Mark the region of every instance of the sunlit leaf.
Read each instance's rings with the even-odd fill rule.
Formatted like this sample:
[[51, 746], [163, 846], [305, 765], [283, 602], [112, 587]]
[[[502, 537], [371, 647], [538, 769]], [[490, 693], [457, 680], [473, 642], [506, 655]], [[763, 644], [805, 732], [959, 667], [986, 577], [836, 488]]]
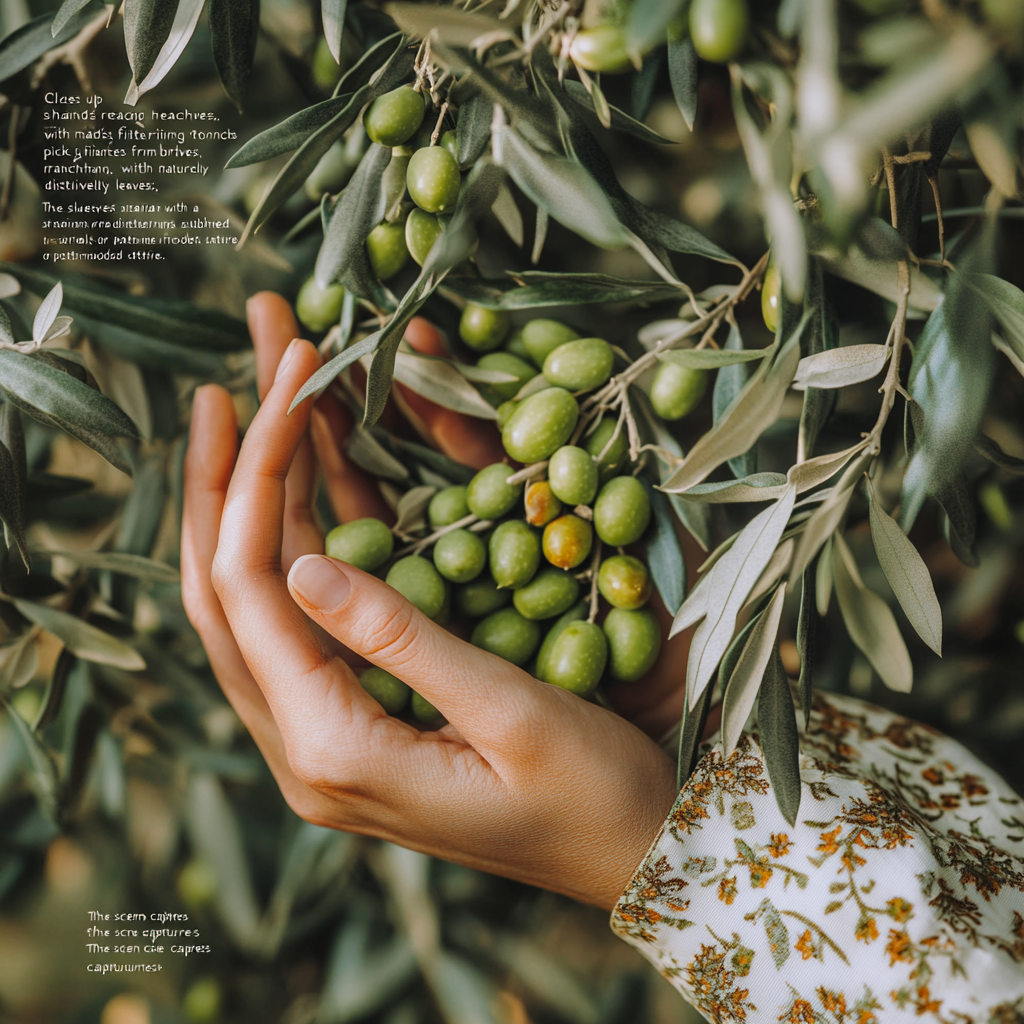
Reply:
[[860, 344], [821, 352], [801, 359], [792, 385], [795, 390], [803, 390], [809, 387], [824, 388], [838, 388], [847, 387], [871, 379], [880, 373], [888, 359], [889, 351], [888, 346], [876, 344]]
[[145, 669], [145, 661], [137, 650], [79, 618], [64, 611], [26, 600], [14, 600], [14, 605], [25, 618], [53, 634], [73, 653], [83, 659], [132, 671]]
[[399, 351], [395, 357], [394, 379], [424, 397], [444, 407], [463, 414], [483, 419], [494, 420], [498, 417], [494, 408], [482, 397], [480, 393], [452, 364], [445, 360]]
[[321, 0], [321, 18], [324, 31], [324, 36], [330, 51], [336, 62], [341, 63], [341, 44], [344, 27], [347, 0]]
[[776, 500], [787, 490], [787, 477], [777, 473], [758, 473], [741, 479], [699, 484], [677, 495], [684, 500], [712, 504]]
[[681, 349], [668, 350], [659, 354], [658, 359], [663, 362], [670, 362], [685, 367], [699, 369], [711, 369], [763, 359], [772, 354], [772, 349]]
[[[142, 95], [154, 88], [168, 73], [177, 61], [193, 34], [206, 0], [178, 0], [176, 9], [169, 33], [147, 72], [142, 76], [133, 63], [133, 80], [123, 103], [129, 106], [134, 106]], [[149, 0], [137, 0], [141, 3]]]

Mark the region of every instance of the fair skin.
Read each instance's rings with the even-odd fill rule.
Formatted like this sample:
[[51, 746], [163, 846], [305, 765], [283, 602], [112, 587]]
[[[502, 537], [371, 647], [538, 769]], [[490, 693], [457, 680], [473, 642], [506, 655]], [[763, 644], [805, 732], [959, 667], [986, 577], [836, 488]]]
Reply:
[[[543, 682], [435, 625], [383, 581], [323, 556], [323, 539], [311, 510], [318, 466], [339, 520], [388, 514], [377, 489], [342, 455], [350, 415], [330, 399], [308, 400], [287, 416], [292, 397], [321, 362], [314, 346], [303, 340], [285, 300], [263, 292], [248, 303], [262, 404], [239, 447], [233, 402], [226, 391], [211, 384], [196, 391], [187, 463], [181, 561], [184, 603], [224, 692], [259, 746], [292, 809], [309, 822], [380, 838], [455, 862], [553, 890], [610, 910], [648, 850], [676, 796], [674, 764], [645, 732], [621, 716]], [[501, 457], [497, 435], [405, 391], [397, 397], [408, 419], [442, 451], [478, 468]], [[679, 716], [686, 638], [677, 638], [666, 649], [650, 679], [613, 697], [620, 710], [655, 736]], [[449, 724], [431, 732], [389, 716], [360, 686], [350, 665], [370, 662], [400, 677], [443, 712]], [[417, 349], [437, 354], [444, 344], [431, 326], [418, 320], [406, 336]]]

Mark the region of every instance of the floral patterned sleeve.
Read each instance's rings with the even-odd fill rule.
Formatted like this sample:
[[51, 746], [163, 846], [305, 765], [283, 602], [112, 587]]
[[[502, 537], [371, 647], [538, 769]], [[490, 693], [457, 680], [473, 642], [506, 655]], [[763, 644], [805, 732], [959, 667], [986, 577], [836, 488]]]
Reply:
[[709, 1021], [808, 1024], [885, 1024], [920, 1020], [954, 1024], [1004, 1024], [1024, 1020], [1024, 804], [1003, 781], [956, 742], [923, 725], [852, 698], [818, 695], [801, 742], [802, 797], [797, 825], [792, 829], [778, 811], [755, 730], [746, 734], [732, 756], [723, 760], [720, 738], [712, 737], [648, 854], [612, 913], [612, 929], [648, 957]]

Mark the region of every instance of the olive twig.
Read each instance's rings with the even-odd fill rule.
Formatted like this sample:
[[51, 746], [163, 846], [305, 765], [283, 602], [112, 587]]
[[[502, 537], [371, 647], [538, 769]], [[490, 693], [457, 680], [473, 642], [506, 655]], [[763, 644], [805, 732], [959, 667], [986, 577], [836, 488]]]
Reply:
[[541, 474], [548, 464], [548, 459], [531, 464], [516, 472], [507, 477], [505, 483], [510, 486], [521, 483]]
[[395, 557], [401, 557], [408, 554], [418, 554], [443, 536], [458, 529], [468, 528], [473, 532], [479, 532], [493, 525], [491, 520], [481, 520], [474, 514], [470, 514], [438, 530], [426, 537], [398, 551]]

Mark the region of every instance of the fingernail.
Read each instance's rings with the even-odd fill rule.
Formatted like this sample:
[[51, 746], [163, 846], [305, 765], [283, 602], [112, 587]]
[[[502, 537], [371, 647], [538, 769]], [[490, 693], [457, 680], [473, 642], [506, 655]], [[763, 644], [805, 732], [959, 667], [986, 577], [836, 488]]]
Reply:
[[275, 382], [284, 373], [295, 355], [299, 341], [299, 339], [293, 339], [284, 353], [280, 361], [275, 374]]
[[339, 564], [333, 560], [320, 555], [306, 555], [295, 562], [289, 574], [289, 585], [305, 602], [314, 607], [326, 611], [338, 607], [347, 597], [351, 588], [350, 581]]

